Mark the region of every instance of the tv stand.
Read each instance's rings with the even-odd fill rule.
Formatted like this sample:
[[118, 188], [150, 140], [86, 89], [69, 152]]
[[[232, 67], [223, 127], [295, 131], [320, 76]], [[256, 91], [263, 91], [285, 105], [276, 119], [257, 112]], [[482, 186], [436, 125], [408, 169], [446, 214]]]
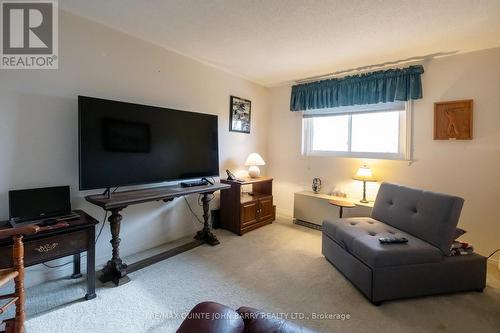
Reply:
[[[166, 186], [135, 190], [116, 192], [110, 198], [104, 194], [100, 195], [92, 195], [84, 197], [87, 201], [100, 207], [112, 213], [108, 220], [110, 224], [111, 234], [112, 256], [101, 272], [100, 281], [104, 283], [110, 281], [119, 286], [131, 280], [126, 274], [135, 271], [188, 250], [205, 243], [214, 246], [220, 243], [216, 236], [212, 232], [211, 224], [209, 221], [209, 203], [211, 199], [211, 195], [216, 191], [229, 189], [230, 185], [217, 183], [212, 185], [199, 186], [195, 187]], [[176, 248], [129, 265], [123, 262], [120, 256], [120, 229], [122, 218], [121, 211], [130, 205], [154, 201], [162, 201], [167, 202], [177, 197], [180, 197], [192, 194], [201, 194], [202, 196], [204, 226], [202, 230], [198, 231], [193, 242], [182, 245]]]

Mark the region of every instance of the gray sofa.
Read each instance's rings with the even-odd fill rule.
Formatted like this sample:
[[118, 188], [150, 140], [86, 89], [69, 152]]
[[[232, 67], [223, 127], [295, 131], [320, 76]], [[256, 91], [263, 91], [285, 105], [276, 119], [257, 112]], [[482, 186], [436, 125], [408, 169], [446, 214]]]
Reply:
[[[345, 218], [323, 221], [322, 254], [373, 303], [378, 305], [383, 301], [404, 298], [462, 291], [483, 291], [486, 283], [486, 258], [477, 254], [462, 256], [449, 256], [451, 247], [464, 200], [458, 197], [411, 188], [383, 182], [380, 188], [375, 202], [371, 217]], [[409, 241], [404, 244], [381, 244], [378, 239], [385, 236], [405, 236]]]

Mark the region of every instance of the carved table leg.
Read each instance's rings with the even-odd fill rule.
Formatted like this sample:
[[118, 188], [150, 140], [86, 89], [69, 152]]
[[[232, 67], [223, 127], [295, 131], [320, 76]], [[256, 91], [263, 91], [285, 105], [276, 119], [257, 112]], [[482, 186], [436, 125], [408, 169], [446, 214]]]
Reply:
[[211, 224], [209, 220], [210, 215], [209, 210], [209, 204], [210, 200], [209, 195], [214, 193], [204, 193], [202, 197], [204, 225], [203, 229], [197, 232], [195, 239], [203, 241], [213, 246], [220, 244], [220, 243], [216, 236], [212, 233], [211, 228]]
[[112, 238], [110, 242], [112, 246], [112, 258], [103, 269], [101, 277], [99, 278], [101, 282], [106, 283], [104, 282], [113, 281], [116, 285], [120, 285], [129, 282], [130, 280], [127, 276], [127, 265], [123, 263], [119, 253], [119, 247], [121, 239], [119, 238], [120, 228], [122, 217], [119, 213], [122, 208], [110, 210], [112, 213], [108, 220], [110, 224]]

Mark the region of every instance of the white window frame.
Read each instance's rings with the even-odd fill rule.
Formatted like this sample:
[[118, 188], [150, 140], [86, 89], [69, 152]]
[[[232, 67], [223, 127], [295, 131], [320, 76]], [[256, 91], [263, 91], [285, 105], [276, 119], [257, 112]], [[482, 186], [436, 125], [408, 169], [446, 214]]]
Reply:
[[[302, 125], [302, 154], [306, 156], [329, 156], [355, 158], [382, 159], [412, 161], [413, 113], [413, 101], [404, 102], [404, 112], [402, 116], [400, 111], [393, 111], [400, 113], [399, 140], [399, 153], [356, 152], [347, 151], [320, 151], [312, 149], [313, 135], [312, 121], [307, 121], [305, 116]], [[377, 107], [363, 106], [361, 112], [354, 107], [345, 108], [344, 112], [340, 109], [330, 113], [326, 112], [317, 116], [332, 116], [349, 115], [348, 142], [348, 149], [351, 149], [352, 121], [352, 114], [387, 112], [390, 110], [385, 110], [378, 105]], [[404, 133], [401, 133], [401, 129], [404, 124]], [[348, 111], [349, 109], [356, 111]], [[310, 119], [312, 117], [306, 117]]]

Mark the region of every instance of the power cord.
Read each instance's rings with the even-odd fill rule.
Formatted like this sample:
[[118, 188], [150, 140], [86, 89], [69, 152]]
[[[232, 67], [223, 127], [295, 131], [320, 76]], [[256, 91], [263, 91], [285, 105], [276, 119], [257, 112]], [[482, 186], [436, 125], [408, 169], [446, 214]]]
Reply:
[[186, 198], [187, 197], [183, 197], [185, 202], [191, 213], [197, 220], [200, 224], [204, 224], [204, 223], [193, 210], [191, 207], [191, 206]]
[[[43, 263], [41, 264], [48, 268], [54, 269], [55, 268], [59, 268], [73, 263], [73, 261], [71, 261], [58, 265], [54, 265], [56, 266], [49, 265], [45, 263]], [[83, 258], [87, 256], [86, 254], [85, 254], [80, 257]]]
[[[200, 224], [204, 224], [204, 221], [201, 220], [197, 214], [196, 215], [192, 208], [185, 196], [184, 195], [184, 200], [193, 216], [197, 219]], [[199, 194], [198, 199], [198, 205], [201, 206], [204, 204], [201, 201], [202, 195], [204, 194]], [[211, 196], [208, 202], [211, 202], [215, 197], [214, 193], [213, 195], [212, 193]]]
[[103, 219], [102, 224], [99, 231], [95, 241], [95, 245], [96, 245], [102, 232], [105, 225], [108, 213], [108, 211], [105, 211], [105, 215]]
[[45, 263], [42, 263], [45, 267], [53, 269], [55, 268], [59, 268], [70, 264], [73, 262], [67, 262], [65, 263], [60, 265], [52, 266]]
[[69, 262], [60, 265], [54, 266], [49, 265], [45, 263], [41, 264], [48, 268], [57, 268], [62, 267], [68, 265], [72, 263], [72, 261], [67, 261]]
[[492, 256], [496, 254], [496, 253], [500, 251], [500, 247], [499, 249], [497, 249], [490, 254], [487, 258], [487, 260], [489, 260], [495, 262], [497, 264], [497, 268], [499, 271], [500, 273], [500, 267], [499, 263], [500, 261], [498, 260], [491, 259]]
[[201, 178], [202, 181], [206, 181], [208, 184], [213, 185], [215, 184], [215, 181], [213, 177], [209, 177], [211, 179], [209, 179], [206, 177]]
[[495, 254], [500, 251], [500, 247], [499, 249], [497, 249], [486, 258], [489, 259]]
[[[101, 226], [95, 241], [95, 243], [96, 245], [100, 237], [104, 227], [106, 223], [107, 215], [108, 217], [108, 212], [106, 209], [105, 214], [105, 215]], [[110, 193], [115, 193], [119, 186], [118, 186]]]

